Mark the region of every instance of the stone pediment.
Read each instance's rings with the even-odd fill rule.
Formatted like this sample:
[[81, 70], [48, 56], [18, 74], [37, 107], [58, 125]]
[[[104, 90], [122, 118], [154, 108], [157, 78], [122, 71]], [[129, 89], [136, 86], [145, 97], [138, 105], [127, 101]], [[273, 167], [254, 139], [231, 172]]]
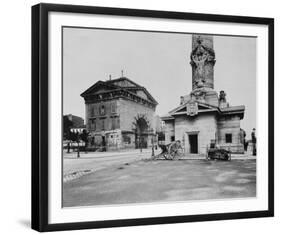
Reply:
[[110, 84], [112, 84], [116, 86], [123, 87], [123, 88], [126, 87], [139, 87], [141, 86], [136, 83], [125, 77], [120, 77], [122, 78], [115, 79], [107, 82]]
[[103, 93], [105, 92], [119, 89], [119, 88], [113, 85], [106, 84], [106, 83], [102, 81], [99, 81], [96, 83], [81, 94], [82, 97], [89, 95], [93, 95]]
[[81, 94], [82, 97], [86, 100], [93, 99], [90, 97], [98, 97], [98, 99], [101, 99], [113, 97], [114, 95], [126, 97], [131, 99], [133, 97], [140, 102], [148, 102], [154, 104], [152, 105], [157, 105], [158, 103], [157, 102], [147, 90], [143, 87], [126, 78], [121, 78], [117, 79], [104, 81], [99, 81], [97, 82]]
[[122, 77], [120, 78], [108, 81], [106, 82], [109, 84], [113, 84], [114, 86], [121, 87], [127, 90], [128, 91], [133, 93], [138, 96], [142, 98], [150, 101], [154, 103], [157, 103], [155, 99], [152, 96], [146, 89], [135, 82], [126, 77]]
[[169, 115], [173, 116], [176, 115], [181, 115], [186, 114], [184, 115], [194, 116], [198, 114], [199, 113], [205, 112], [209, 112], [218, 111], [218, 108], [214, 106], [208, 105], [210, 104], [206, 104], [196, 101], [190, 101], [188, 102], [183, 104], [179, 106], [170, 112], [169, 111]]

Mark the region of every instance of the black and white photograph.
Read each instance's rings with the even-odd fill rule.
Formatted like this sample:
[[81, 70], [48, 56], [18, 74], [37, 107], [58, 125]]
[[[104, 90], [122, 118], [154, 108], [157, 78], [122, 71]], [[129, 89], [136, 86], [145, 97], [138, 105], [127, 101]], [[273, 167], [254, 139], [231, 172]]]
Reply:
[[260, 143], [258, 138], [257, 117], [257, 63], [257, 37], [251, 36], [188, 33], [172, 32], [63, 26], [62, 30], [62, 134], [62, 204], [64, 208], [73, 207], [118, 206], [122, 205], [196, 201], [201, 200], [205, 201], [255, 198], [257, 185], [257, 163], [261, 157], [257, 153]]
[[163, 224], [264, 217], [274, 216], [273, 108], [274, 22], [273, 18], [250, 17], [150, 10], [51, 4], [37, 4], [32, 9], [32, 180], [32, 228], [38, 231], [47, 231]]
[[118, 0], [97, 1], [65, 0], [26, 0], [3, 1], [1, 15], [1, 102], [1, 221], [0, 234], [27, 235], [42, 232], [106, 235], [171, 235], [175, 234], [216, 235], [276, 235], [280, 230], [281, 206], [278, 201], [281, 196], [280, 172], [277, 167], [281, 164], [280, 132], [281, 106], [277, 104], [281, 97], [281, 65], [279, 67], [281, 31], [277, 29], [281, 21], [280, 8], [277, 1], [213, 0], [188, 1]]

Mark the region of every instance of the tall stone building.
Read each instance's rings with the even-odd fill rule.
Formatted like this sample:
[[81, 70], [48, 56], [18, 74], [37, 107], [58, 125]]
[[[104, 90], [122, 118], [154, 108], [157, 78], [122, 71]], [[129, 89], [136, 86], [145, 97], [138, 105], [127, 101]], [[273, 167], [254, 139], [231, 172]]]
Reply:
[[127, 78], [123, 76], [117, 79], [96, 82], [95, 84], [81, 94], [85, 101], [86, 113], [86, 127], [90, 135], [90, 147], [105, 147], [108, 149], [133, 148], [145, 148], [151, 146], [155, 136], [155, 128], [154, 115], [157, 104], [156, 100], [151, 95], [143, 86], [141, 86]]
[[192, 67], [192, 91], [187, 95], [181, 96], [179, 106], [172, 110], [166, 115], [161, 118], [165, 123], [165, 141], [168, 143], [174, 140], [181, 140], [187, 153], [206, 153], [207, 149], [211, 142], [222, 148], [232, 151], [234, 153], [244, 153], [244, 133], [240, 126], [240, 121], [244, 116], [245, 106], [230, 106], [226, 99], [226, 93], [220, 90], [219, 95], [214, 89], [214, 80], [215, 52], [213, 48], [213, 36], [201, 35], [192, 35], [192, 50], [190, 56], [190, 63]]

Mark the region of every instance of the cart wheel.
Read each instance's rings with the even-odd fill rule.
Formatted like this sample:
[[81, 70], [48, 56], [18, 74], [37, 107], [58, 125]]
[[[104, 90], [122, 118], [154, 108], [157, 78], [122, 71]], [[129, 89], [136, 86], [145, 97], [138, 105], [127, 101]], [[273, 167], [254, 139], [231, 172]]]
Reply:
[[176, 153], [178, 158], [180, 158], [184, 156], [184, 149], [180, 146], [177, 150], [177, 152]]
[[172, 160], [176, 158], [177, 152], [175, 151], [171, 151], [170, 154], [170, 159]]
[[170, 159], [168, 158], [168, 154], [166, 153], [164, 153], [163, 156], [166, 160]]
[[170, 160], [173, 160], [174, 159], [176, 155], [176, 151], [177, 151], [175, 146], [172, 144], [169, 146], [168, 153], [169, 151]]

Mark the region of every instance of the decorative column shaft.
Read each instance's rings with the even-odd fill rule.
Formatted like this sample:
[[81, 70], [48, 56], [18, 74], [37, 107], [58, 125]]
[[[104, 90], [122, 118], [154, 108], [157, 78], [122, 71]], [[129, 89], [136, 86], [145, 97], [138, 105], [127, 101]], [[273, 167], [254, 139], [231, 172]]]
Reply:
[[214, 87], [214, 71], [215, 57], [215, 53], [213, 49], [213, 36], [203, 35], [192, 35], [192, 51], [190, 57], [191, 61], [190, 63], [192, 67], [192, 89], [194, 90], [200, 88], [209, 88], [213, 89]]

